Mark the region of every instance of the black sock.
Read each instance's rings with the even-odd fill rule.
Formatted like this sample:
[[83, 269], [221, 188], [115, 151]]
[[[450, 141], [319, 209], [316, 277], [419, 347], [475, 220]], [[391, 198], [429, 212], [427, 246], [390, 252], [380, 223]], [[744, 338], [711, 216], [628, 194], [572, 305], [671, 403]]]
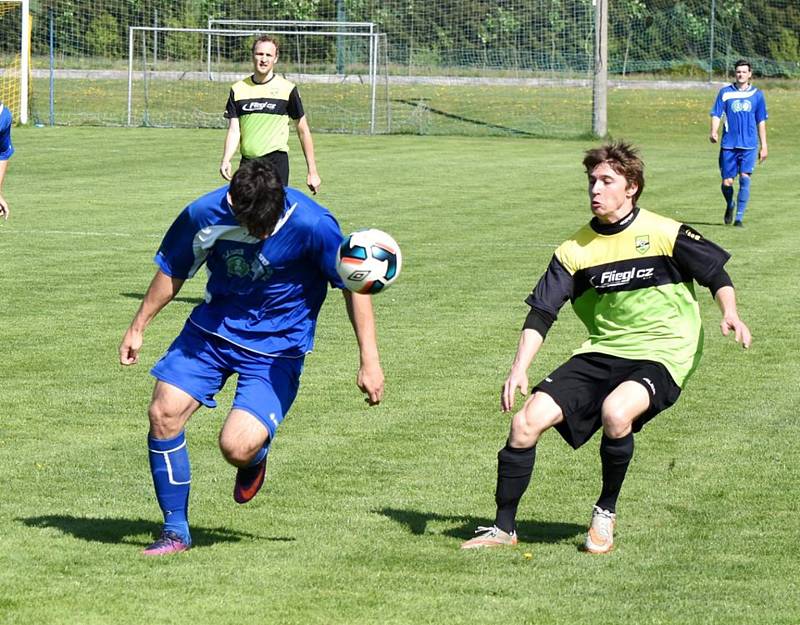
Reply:
[[495, 498], [497, 506], [497, 512], [495, 525], [509, 534], [515, 530], [515, 520], [518, 504], [528, 485], [532, 476], [535, 459], [535, 446], [528, 448], [514, 448], [507, 442], [505, 447], [498, 452], [498, 474]]
[[632, 432], [620, 439], [612, 439], [603, 434], [600, 447], [600, 453], [602, 465], [602, 491], [596, 505], [605, 510], [615, 512], [616, 503], [629, 465], [634, 453], [634, 438]]

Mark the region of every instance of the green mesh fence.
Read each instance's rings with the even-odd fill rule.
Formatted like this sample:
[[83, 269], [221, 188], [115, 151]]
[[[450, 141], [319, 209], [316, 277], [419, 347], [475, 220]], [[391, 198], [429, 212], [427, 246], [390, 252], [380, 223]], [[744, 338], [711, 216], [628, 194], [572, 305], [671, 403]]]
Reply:
[[[41, 0], [33, 4], [32, 59], [32, 110], [45, 120], [48, 116], [50, 37], [52, 27], [55, 74], [54, 111], [57, 124], [126, 124], [127, 118], [128, 26], [206, 28], [209, 18], [373, 22], [384, 36], [379, 50], [381, 85], [378, 132], [512, 134], [524, 136], [575, 136], [589, 131], [591, 124], [591, 86], [594, 33], [594, 9], [591, 0], [380, 0]], [[759, 77], [800, 78], [800, 3], [794, 0], [613, 0], [609, 2], [609, 79], [725, 80], [735, 58], [751, 59]], [[248, 74], [247, 39], [214, 43], [214, 80], [208, 77], [208, 42], [205, 38], [165, 33], [136, 43], [136, 99], [145, 109], [137, 109], [135, 124], [220, 126], [228, 79]], [[363, 46], [331, 37], [316, 41], [287, 36], [279, 69], [298, 80], [315, 131], [368, 132], [371, 103], [362, 86], [368, 74]], [[14, 19], [0, 19], [0, 56], [6, 64], [19, 35], [19, 25]]]

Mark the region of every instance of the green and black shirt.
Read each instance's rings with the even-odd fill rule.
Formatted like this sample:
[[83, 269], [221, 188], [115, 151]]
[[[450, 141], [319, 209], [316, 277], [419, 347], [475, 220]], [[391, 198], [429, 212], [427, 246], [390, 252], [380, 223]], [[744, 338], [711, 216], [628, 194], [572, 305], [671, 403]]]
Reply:
[[240, 143], [240, 151], [243, 158], [257, 158], [276, 151], [288, 152], [289, 119], [297, 120], [303, 117], [304, 113], [302, 104], [296, 85], [274, 73], [271, 78], [264, 83], [255, 83], [252, 75], [234, 84], [231, 89], [224, 118], [239, 118], [241, 136]]
[[699, 363], [702, 352], [703, 337], [701, 320], [694, 285], [695, 280], [715, 293], [717, 289], [731, 283], [724, 266], [730, 256], [725, 250], [704, 238], [689, 226], [636, 207], [627, 217], [615, 224], [603, 224], [595, 218], [558, 247], [546, 271], [527, 300], [537, 321], [532, 326], [544, 335], [567, 300], [571, 301], [574, 310], [589, 332], [589, 337], [575, 353], [597, 352], [635, 360], [652, 360], [664, 365], [681, 388]]

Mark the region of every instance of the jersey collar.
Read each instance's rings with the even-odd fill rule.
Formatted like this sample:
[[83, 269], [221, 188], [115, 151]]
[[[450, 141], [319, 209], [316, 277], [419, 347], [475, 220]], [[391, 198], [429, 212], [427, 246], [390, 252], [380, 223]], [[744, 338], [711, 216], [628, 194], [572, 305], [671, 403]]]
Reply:
[[599, 221], [598, 217], [593, 217], [590, 223], [592, 229], [599, 234], [604, 235], [612, 235], [623, 231], [635, 220], [639, 212], [638, 206], [635, 206], [631, 212], [619, 221], [614, 223], [608, 224]]
[[251, 82], [255, 85], [265, 85], [272, 81], [275, 77], [275, 72], [273, 71], [271, 75], [266, 81], [262, 82], [257, 82], [255, 79], [255, 74], [252, 74], [250, 78], [251, 78]]

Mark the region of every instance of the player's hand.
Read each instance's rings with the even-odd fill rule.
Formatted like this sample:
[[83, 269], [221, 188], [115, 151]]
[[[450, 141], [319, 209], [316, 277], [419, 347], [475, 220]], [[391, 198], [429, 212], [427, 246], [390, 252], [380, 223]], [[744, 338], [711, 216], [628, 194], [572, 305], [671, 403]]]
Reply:
[[125, 366], [138, 364], [139, 359], [139, 352], [143, 343], [143, 338], [142, 333], [128, 328], [119, 347], [119, 353], [120, 363]]
[[523, 396], [527, 396], [528, 390], [528, 377], [525, 371], [520, 372], [512, 369], [501, 390], [501, 408], [503, 412], [509, 412], [512, 408], [514, 404], [517, 389]]
[[768, 155], [768, 150], [765, 146], [761, 148], [759, 155], [759, 162], [762, 163], [766, 160]]
[[709, 139], [712, 144], [716, 144], [718, 141], [718, 133], [716, 132], [711, 132], [709, 138]]
[[734, 334], [735, 341], [742, 344], [743, 348], [748, 349], [752, 342], [752, 337], [749, 329], [743, 321], [736, 316], [724, 316], [720, 325], [722, 334], [727, 337], [732, 331]]
[[0, 196], [0, 215], [5, 221], [9, 218], [10, 210], [6, 201], [1, 194]]
[[309, 173], [307, 176], [307, 185], [312, 194], [316, 194], [319, 189], [321, 185], [321, 180], [320, 176], [316, 173]]
[[232, 177], [232, 167], [230, 161], [223, 160], [220, 165], [219, 171], [222, 177], [226, 180], [230, 181]]
[[357, 387], [368, 396], [364, 400], [371, 406], [380, 404], [384, 391], [384, 375], [380, 365], [362, 365], [359, 369], [357, 376]]

